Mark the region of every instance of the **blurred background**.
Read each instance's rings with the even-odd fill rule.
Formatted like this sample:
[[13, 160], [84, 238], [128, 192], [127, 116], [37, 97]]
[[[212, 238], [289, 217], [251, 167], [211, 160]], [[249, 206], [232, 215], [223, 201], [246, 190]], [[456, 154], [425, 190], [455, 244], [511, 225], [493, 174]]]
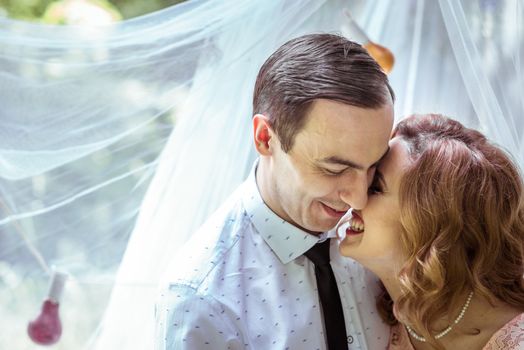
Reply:
[[[18, 190], [14, 194], [29, 206], [23, 209], [12, 201], [13, 190], [12, 181], [0, 180], [0, 189], [4, 196], [0, 203], [2, 227], [0, 233], [0, 349], [29, 349], [40, 348], [26, 336], [27, 323], [37, 317], [49, 286], [51, 270], [55, 265], [68, 266], [68, 272], [81, 277], [81, 281], [70, 275], [64, 304], [70, 301], [79, 306], [60, 312], [65, 331], [56, 349], [78, 349], [86, 346], [98, 328], [114, 282], [114, 277], [133, 227], [138, 208], [150, 181], [149, 167], [153, 167], [174, 125], [174, 110], [159, 114], [148, 124], [106, 149], [99, 150], [68, 164], [60, 169], [16, 181], [16, 189], [25, 188], [25, 194]], [[0, 0], [0, 16], [37, 24], [87, 26], [105, 25], [148, 14], [179, 3], [183, 0]], [[34, 212], [50, 206], [48, 195], [68, 200], [72, 197], [84, 199], [66, 207], [59, 217], [45, 214], [9, 222], [5, 220], [16, 210], [20, 212]], [[103, 191], [81, 194], [77, 184], [81, 182], [105, 184]], [[130, 84], [127, 99], [121, 100], [124, 104], [143, 96], [142, 87]], [[124, 159], [133, 159], [116, 167], [111, 165], [118, 154]], [[82, 226], [82, 232], [72, 232], [71, 227]], [[2, 118], [0, 128], [6, 128], [8, 121]], [[117, 223], [114, 219], [115, 215], [126, 216]], [[119, 178], [109, 184], [108, 179]]]

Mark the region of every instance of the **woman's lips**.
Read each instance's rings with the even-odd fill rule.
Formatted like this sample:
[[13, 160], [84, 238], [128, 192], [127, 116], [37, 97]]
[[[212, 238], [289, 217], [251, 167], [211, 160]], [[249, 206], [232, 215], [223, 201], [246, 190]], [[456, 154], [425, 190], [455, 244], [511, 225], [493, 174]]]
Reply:
[[346, 234], [349, 235], [356, 235], [361, 234], [364, 232], [362, 231], [356, 231], [354, 230], [349, 227], [346, 230]]
[[352, 214], [352, 218], [351, 220], [349, 229], [348, 234], [360, 234], [364, 232], [364, 223], [362, 219], [358, 214], [357, 212], [353, 212]]
[[364, 232], [363, 227], [363, 221], [361, 217], [357, 213], [350, 209], [347, 213], [339, 222], [336, 232], [338, 237], [340, 241], [344, 240], [346, 236], [362, 234]]

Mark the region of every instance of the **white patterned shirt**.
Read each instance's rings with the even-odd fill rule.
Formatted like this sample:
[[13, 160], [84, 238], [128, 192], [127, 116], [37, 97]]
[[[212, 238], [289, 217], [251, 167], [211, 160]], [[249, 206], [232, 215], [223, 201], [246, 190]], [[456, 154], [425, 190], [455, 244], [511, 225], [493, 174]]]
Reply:
[[[253, 171], [249, 177], [229, 199], [195, 234], [168, 268], [160, 298], [156, 306], [156, 349], [185, 349], [190, 350], [247, 349], [268, 350], [273, 349], [321, 349], [327, 349], [322, 312], [317, 289], [313, 263], [303, 255], [312, 246], [333, 236], [332, 232], [317, 236], [307, 233], [283, 220], [267, 207], [260, 196]], [[378, 281], [373, 274], [351, 259], [342, 257], [338, 252], [337, 240], [332, 238], [330, 254], [332, 267], [339, 287], [348, 338], [348, 349], [377, 350], [386, 348], [390, 329], [381, 320], [375, 308], [375, 298], [379, 291]]]

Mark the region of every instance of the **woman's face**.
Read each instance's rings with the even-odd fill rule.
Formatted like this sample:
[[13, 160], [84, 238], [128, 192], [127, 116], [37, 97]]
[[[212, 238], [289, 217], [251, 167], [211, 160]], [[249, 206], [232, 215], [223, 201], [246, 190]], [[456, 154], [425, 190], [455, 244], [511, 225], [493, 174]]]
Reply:
[[[339, 248], [341, 254], [353, 258], [372, 270], [401, 266], [404, 260], [400, 242], [401, 229], [399, 203], [399, 186], [406, 167], [410, 164], [410, 160], [405, 142], [397, 137], [389, 141], [390, 151], [378, 166], [369, 194], [368, 202], [364, 209], [353, 212], [353, 217], [350, 221], [350, 227], [345, 231], [346, 235], [341, 242]], [[342, 219], [338, 226], [343, 226], [346, 220]]]

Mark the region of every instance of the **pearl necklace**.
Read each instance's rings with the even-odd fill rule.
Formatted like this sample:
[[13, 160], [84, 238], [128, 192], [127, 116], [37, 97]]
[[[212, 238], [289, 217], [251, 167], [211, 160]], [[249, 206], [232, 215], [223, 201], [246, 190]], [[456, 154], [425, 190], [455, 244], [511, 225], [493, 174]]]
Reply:
[[[471, 291], [466, 301], [459, 314], [452, 324], [442, 331], [434, 336], [435, 339], [440, 339], [451, 331], [454, 325], [458, 324], [462, 319], [463, 318], [465, 313], [469, 306], [473, 295], [473, 291], [472, 293]], [[415, 339], [421, 342], [426, 342], [426, 339], [422, 336], [418, 335], [410, 326], [406, 325], [405, 326], [409, 334]]]

